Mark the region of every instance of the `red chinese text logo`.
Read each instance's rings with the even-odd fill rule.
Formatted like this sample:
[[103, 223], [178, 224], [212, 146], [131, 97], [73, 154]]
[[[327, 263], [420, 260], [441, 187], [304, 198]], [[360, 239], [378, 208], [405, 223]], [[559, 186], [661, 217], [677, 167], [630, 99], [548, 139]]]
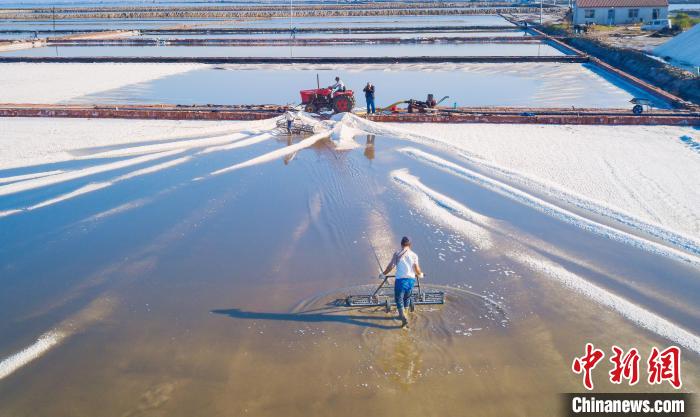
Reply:
[[[662, 351], [653, 346], [647, 362], [648, 368], [648, 384], [660, 384], [667, 380], [674, 388], [678, 389], [682, 386], [680, 365], [681, 355], [680, 347], [672, 346]], [[626, 352], [618, 346], [612, 346], [612, 355], [608, 361], [613, 365], [608, 373], [610, 382], [614, 384], [621, 384], [625, 379], [630, 386], [637, 384], [640, 378], [640, 363], [641, 357], [637, 349], [633, 348]], [[587, 342], [584, 355], [580, 357], [575, 357], [572, 364], [573, 373], [581, 374], [584, 387], [591, 391], [594, 387], [592, 373], [597, 364], [605, 357], [605, 353], [590, 343]]]
[[614, 366], [612, 370], [609, 373], [611, 383], [620, 384], [623, 378], [628, 380], [630, 385], [635, 385], [639, 379], [639, 364], [640, 356], [638, 350], [635, 348], [630, 349], [627, 353], [623, 355], [623, 350], [616, 346], [612, 347], [614, 354], [610, 359]]
[[586, 343], [586, 354], [581, 357], [576, 357], [573, 362], [572, 367], [573, 372], [579, 374], [583, 373], [583, 385], [589, 390], [593, 390], [592, 371], [598, 363], [605, 355], [603, 351], [595, 348], [591, 343]]
[[656, 347], [653, 347], [648, 361], [648, 380], [649, 384], [660, 384], [664, 381], [669, 381], [672, 386], [677, 389], [682, 386], [680, 364], [681, 351], [678, 347], [672, 346], [660, 352]]

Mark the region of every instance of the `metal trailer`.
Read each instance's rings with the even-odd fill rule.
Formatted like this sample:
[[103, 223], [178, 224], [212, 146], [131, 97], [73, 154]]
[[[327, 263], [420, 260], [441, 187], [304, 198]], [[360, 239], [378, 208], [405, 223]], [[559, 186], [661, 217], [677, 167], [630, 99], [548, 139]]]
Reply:
[[630, 103], [634, 104], [633, 109], [632, 107], [632, 112], [637, 115], [641, 115], [645, 109], [650, 110], [652, 109], [652, 105], [651, 100], [643, 98], [634, 98], [630, 100]]

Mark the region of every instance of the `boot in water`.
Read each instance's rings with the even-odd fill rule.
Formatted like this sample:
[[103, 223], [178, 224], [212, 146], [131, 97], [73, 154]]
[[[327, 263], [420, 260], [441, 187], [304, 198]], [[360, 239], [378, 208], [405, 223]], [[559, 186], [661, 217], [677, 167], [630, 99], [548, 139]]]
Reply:
[[409, 323], [407, 318], [404, 312], [404, 309], [400, 309], [402, 308], [398, 309], [399, 315], [399, 319], [401, 320], [402, 324], [402, 328], [407, 328], [409, 327]]

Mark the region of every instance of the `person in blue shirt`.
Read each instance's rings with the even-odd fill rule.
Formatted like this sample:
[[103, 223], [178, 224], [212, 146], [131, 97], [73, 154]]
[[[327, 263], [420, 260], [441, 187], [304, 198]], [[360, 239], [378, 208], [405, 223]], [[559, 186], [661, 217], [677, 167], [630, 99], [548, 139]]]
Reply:
[[375, 105], [375, 89], [374, 85], [369, 82], [366, 85], [363, 90], [365, 94], [367, 109], [367, 114], [373, 114], [376, 112]]

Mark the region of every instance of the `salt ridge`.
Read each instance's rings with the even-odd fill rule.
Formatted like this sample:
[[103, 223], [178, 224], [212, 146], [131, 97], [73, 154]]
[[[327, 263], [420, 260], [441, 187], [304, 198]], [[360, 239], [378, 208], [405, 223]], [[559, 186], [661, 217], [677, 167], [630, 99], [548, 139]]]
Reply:
[[665, 246], [593, 221], [533, 196], [521, 190], [485, 176], [441, 158], [414, 148], [404, 148], [400, 151], [418, 160], [426, 162], [446, 172], [454, 174], [476, 184], [484, 186], [507, 197], [533, 208], [539, 211], [588, 231], [641, 249], [650, 252], [695, 265], [700, 267], [700, 258], [673, 248]]
[[[519, 247], [518, 250], [505, 251], [504, 256], [534, 271], [555, 279], [571, 289], [591, 299], [597, 303], [611, 308], [623, 316], [640, 326], [697, 353], [700, 353], [700, 337], [665, 319], [605, 289], [594, 284], [556, 264], [540, 256], [533, 251], [524, 247]], [[414, 195], [409, 201], [424, 212], [467, 238], [473, 238], [470, 234], [471, 230], [461, 227], [464, 220], [456, 215], [459, 211], [454, 210], [455, 206], [454, 202], [450, 197], [444, 196], [422, 184], [420, 188], [409, 189]], [[414, 183], [418, 180], [412, 179], [405, 169], [391, 172], [390, 176], [395, 179], [403, 177]], [[429, 206], [425, 204], [425, 200], [421, 201], [420, 197], [426, 193], [435, 197]]]
[[[408, 190], [414, 206], [419, 207], [428, 215], [462, 233], [480, 249], [491, 249], [494, 245], [490, 232], [482, 226], [491, 223], [491, 219], [474, 212], [455, 200], [426, 186], [417, 178], [405, 170], [395, 170], [390, 173], [391, 178], [398, 183], [404, 185]], [[440, 211], [431, 210], [436, 204], [451, 214], [447, 217]]]

